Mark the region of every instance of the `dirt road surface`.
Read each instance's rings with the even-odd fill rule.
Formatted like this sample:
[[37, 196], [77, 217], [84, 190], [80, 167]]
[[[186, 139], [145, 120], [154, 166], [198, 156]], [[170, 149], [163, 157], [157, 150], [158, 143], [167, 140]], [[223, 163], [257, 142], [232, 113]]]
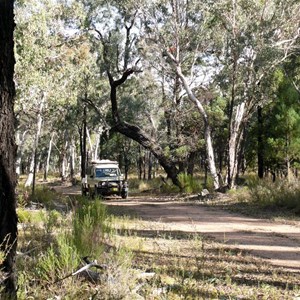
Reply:
[[[275, 222], [265, 219], [247, 217], [243, 215], [222, 210], [221, 208], [208, 206], [190, 201], [190, 202], [177, 201], [170, 197], [160, 197], [146, 196], [134, 196], [124, 200], [120, 198], [114, 198], [106, 199], [105, 203], [110, 206], [118, 206], [142, 219], [150, 220], [167, 224], [169, 229], [178, 231], [189, 232], [196, 232], [202, 235], [207, 236], [236, 249], [241, 249], [251, 254], [251, 255], [260, 257], [272, 264], [294, 272], [300, 273], [300, 222], [295, 222], [291, 225], [283, 224], [279, 222]], [[64, 189], [63, 192], [71, 194], [73, 190]]]
[[231, 247], [245, 250], [251, 254], [268, 260], [271, 264], [292, 270], [296, 272], [300, 272], [300, 222], [292, 226], [269, 221], [270, 220], [246, 217], [242, 215], [225, 211], [219, 208], [210, 207], [192, 203], [187, 203], [172, 201], [169, 197], [165, 198], [161, 197], [130, 197], [126, 201], [118, 199], [112, 199], [104, 202], [108, 205], [112, 205], [125, 206], [127, 210], [129, 209], [139, 217], [145, 219], [167, 223], [174, 230], [188, 232], [196, 232], [213, 238]]

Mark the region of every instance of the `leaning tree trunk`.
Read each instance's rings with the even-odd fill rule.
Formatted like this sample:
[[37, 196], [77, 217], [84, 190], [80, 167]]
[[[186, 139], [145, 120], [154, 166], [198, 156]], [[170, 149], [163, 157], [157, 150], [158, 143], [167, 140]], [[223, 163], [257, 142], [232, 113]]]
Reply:
[[188, 83], [185, 77], [182, 72], [180, 64], [176, 64], [176, 72], [180, 79], [187, 94], [190, 101], [194, 104], [201, 115], [203, 119], [205, 128], [204, 133], [205, 142], [206, 148], [206, 152], [209, 170], [213, 180], [214, 187], [216, 190], [220, 188], [219, 179], [217, 172], [215, 161], [213, 145], [212, 140], [211, 128], [209, 122], [208, 116], [201, 102], [195, 95], [188, 84]]
[[0, 251], [4, 251], [5, 255], [3, 262], [1, 262], [0, 267], [1, 272], [5, 275], [5, 279], [0, 283], [4, 284], [4, 289], [1, 299], [5, 298], [4, 293], [11, 299], [16, 299], [16, 293], [15, 258], [17, 242], [17, 226], [16, 203], [15, 189], [16, 185], [15, 158], [17, 149], [16, 149], [14, 133], [14, 101], [15, 89], [13, 80], [14, 68], [14, 48], [13, 41], [14, 21], [13, 6], [15, 1], [5, 0], [0, 0]]
[[117, 101], [117, 87], [121, 85], [126, 81], [129, 76], [135, 72], [134, 69], [129, 69], [124, 72], [122, 77], [118, 80], [114, 80], [111, 74], [108, 71], [108, 74], [111, 90], [110, 96], [112, 109], [112, 113], [115, 126], [115, 129], [120, 133], [137, 142], [146, 149], [150, 151], [156, 158], [174, 184], [181, 188], [181, 185], [178, 179], [178, 174], [179, 172], [174, 162], [170, 159], [165, 156], [163, 150], [159, 144], [155, 140], [149, 136], [139, 127], [121, 120], [119, 116], [118, 106]]

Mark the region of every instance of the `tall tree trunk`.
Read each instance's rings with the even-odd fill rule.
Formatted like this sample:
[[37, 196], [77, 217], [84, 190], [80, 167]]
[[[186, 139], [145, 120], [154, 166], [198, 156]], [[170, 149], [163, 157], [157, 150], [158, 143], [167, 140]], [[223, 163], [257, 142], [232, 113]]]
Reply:
[[128, 151], [127, 151], [125, 146], [123, 144], [123, 150], [122, 152], [124, 153], [122, 153], [124, 161], [124, 166], [125, 178], [123, 179], [127, 180], [128, 179], [128, 175], [129, 171], [130, 161], [128, 157]]
[[17, 176], [20, 176], [21, 174], [21, 166], [23, 153], [24, 147], [25, 138], [27, 133], [27, 131], [24, 131], [22, 135], [21, 135], [19, 131], [16, 136], [18, 148], [17, 152], [16, 163], [16, 172]]
[[197, 152], [195, 151], [194, 151], [190, 153], [189, 154], [187, 161], [187, 174], [191, 175], [192, 177], [194, 173], [194, 171], [195, 161], [197, 156]]
[[258, 130], [257, 137], [257, 150], [258, 170], [258, 177], [262, 179], [264, 176], [264, 150], [263, 131], [263, 122], [262, 107], [260, 106], [258, 106], [257, 111]]
[[74, 182], [75, 172], [75, 143], [73, 139], [70, 144], [70, 176], [72, 184]]
[[86, 174], [86, 164], [87, 158], [86, 141], [87, 137], [86, 133], [87, 131], [86, 120], [87, 114], [87, 110], [86, 106], [84, 106], [83, 119], [83, 123], [81, 128], [79, 128], [80, 141], [80, 145], [81, 163], [81, 178], [85, 178]]
[[[65, 137], [65, 141], [66, 140], [62, 150], [60, 154], [60, 176], [62, 181], [65, 181], [67, 177], [68, 162], [67, 157], [67, 151], [69, 143]], [[66, 133], [65, 136], [66, 138]]]
[[94, 148], [93, 145], [90, 135], [89, 130], [87, 127], [86, 132], [87, 137], [89, 148], [89, 153], [91, 153], [91, 158], [93, 158], [93, 151], [94, 153], [93, 148]]
[[43, 120], [42, 113], [44, 108], [45, 100], [45, 94], [43, 93], [41, 100], [37, 117], [36, 133], [33, 146], [32, 160], [31, 161], [29, 173], [27, 179], [25, 183], [26, 188], [27, 187], [32, 185], [32, 193], [34, 193], [35, 185], [35, 179], [37, 160], [37, 153], [39, 141], [40, 133], [41, 135], [42, 125]]
[[0, 250], [5, 253], [4, 259], [0, 266], [0, 272], [4, 274], [6, 278], [1, 282], [4, 286], [4, 290], [0, 296], [1, 299], [8, 296], [11, 300], [16, 298], [15, 258], [17, 242], [17, 225], [16, 202], [15, 190], [16, 184], [16, 172], [15, 167], [16, 149], [14, 133], [14, 123], [15, 119], [14, 112], [14, 102], [15, 88], [13, 79], [15, 59], [14, 61], [14, 54], [13, 33], [15, 24], [13, 11], [14, 1], [6, 0], [1, 0], [0, 3], [0, 196]]
[[50, 138], [48, 150], [46, 163], [44, 171], [44, 181], [47, 181], [48, 172], [49, 170], [50, 162], [52, 147], [54, 136], [54, 131], [51, 135], [51, 138]]
[[231, 119], [230, 124], [229, 138], [228, 149], [228, 160], [227, 181], [229, 189], [235, 188], [236, 184], [236, 180], [238, 172], [238, 155], [240, 148], [242, 137], [242, 123], [244, 118], [245, 108], [245, 103], [243, 102], [236, 107], [235, 113], [235, 117]]
[[286, 177], [288, 182], [292, 181], [291, 180], [291, 174], [292, 176], [291, 171], [290, 161], [289, 150], [288, 152], [289, 148], [290, 140], [288, 133], [286, 135], [285, 152], [286, 152], [285, 154], [286, 158], [285, 156], [286, 166]]
[[103, 132], [102, 127], [99, 127], [96, 135], [96, 139], [94, 147], [93, 155], [93, 159], [96, 160], [100, 157], [99, 148], [102, 132]]
[[138, 179], [141, 180], [142, 180], [143, 168], [143, 158], [142, 149], [143, 148], [139, 147], [139, 152], [138, 163], [137, 161], [138, 165]]
[[152, 160], [152, 156], [150, 151], [148, 154], [148, 174], [147, 179], [150, 180], [152, 179], [152, 166], [153, 168]]

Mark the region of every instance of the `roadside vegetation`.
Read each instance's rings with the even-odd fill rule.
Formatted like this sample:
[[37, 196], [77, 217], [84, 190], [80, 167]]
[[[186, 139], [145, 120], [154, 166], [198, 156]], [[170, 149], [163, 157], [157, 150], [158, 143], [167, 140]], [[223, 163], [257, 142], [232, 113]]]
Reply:
[[[33, 198], [26, 199], [26, 190], [20, 187], [18, 212], [19, 220], [19, 235], [17, 265], [19, 281], [18, 298], [23, 299], [231, 299], [296, 299], [300, 294], [300, 274], [290, 272], [273, 266], [238, 249], [233, 249], [197, 234], [175, 231], [167, 224], [141, 220], [118, 208], [108, 210], [100, 199], [93, 200], [80, 196], [67, 196], [55, 192], [50, 185], [38, 185]], [[261, 202], [255, 198], [253, 192], [262, 190], [262, 183], [254, 184], [243, 190], [246, 197], [241, 202], [241, 190], [232, 195], [226, 195], [231, 202], [227, 200], [227, 204], [234, 203], [257, 205]], [[132, 185], [136, 186], [135, 193], [156, 192], [154, 188], [157, 182], [139, 182], [133, 180]], [[275, 189], [266, 182], [263, 189]], [[183, 193], [183, 197], [196, 194]], [[160, 191], [161, 194], [171, 193]], [[84, 266], [87, 270], [81, 271]]]

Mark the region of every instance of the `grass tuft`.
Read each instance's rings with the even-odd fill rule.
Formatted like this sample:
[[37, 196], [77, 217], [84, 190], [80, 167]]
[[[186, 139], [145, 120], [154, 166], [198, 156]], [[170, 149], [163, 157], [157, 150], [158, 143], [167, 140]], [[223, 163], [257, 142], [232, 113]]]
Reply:
[[83, 200], [77, 208], [74, 214], [73, 222], [72, 235], [72, 240], [78, 252], [82, 256], [91, 256], [97, 257], [101, 255], [103, 251], [103, 247], [102, 246], [106, 236], [110, 234], [111, 230], [110, 222], [110, 218], [104, 205], [99, 199], [90, 202], [87, 200]]
[[180, 173], [178, 177], [180, 183], [183, 188], [183, 190], [184, 192], [189, 194], [194, 193], [200, 193], [203, 188], [203, 187], [199, 179], [199, 178], [193, 176], [185, 173]]
[[285, 208], [291, 210], [293, 210], [296, 214], [300, 214], [300, 185], [297, 181], [292, 182], [288, 182], [283, 180], [281, 181], [272, 182], [272, 181], [267, 179], [263, 180], [253, 178], [248, 180], [249, 192], [250, 196], [250, 200], [264, 208], [270, 207], [274, 207]]

